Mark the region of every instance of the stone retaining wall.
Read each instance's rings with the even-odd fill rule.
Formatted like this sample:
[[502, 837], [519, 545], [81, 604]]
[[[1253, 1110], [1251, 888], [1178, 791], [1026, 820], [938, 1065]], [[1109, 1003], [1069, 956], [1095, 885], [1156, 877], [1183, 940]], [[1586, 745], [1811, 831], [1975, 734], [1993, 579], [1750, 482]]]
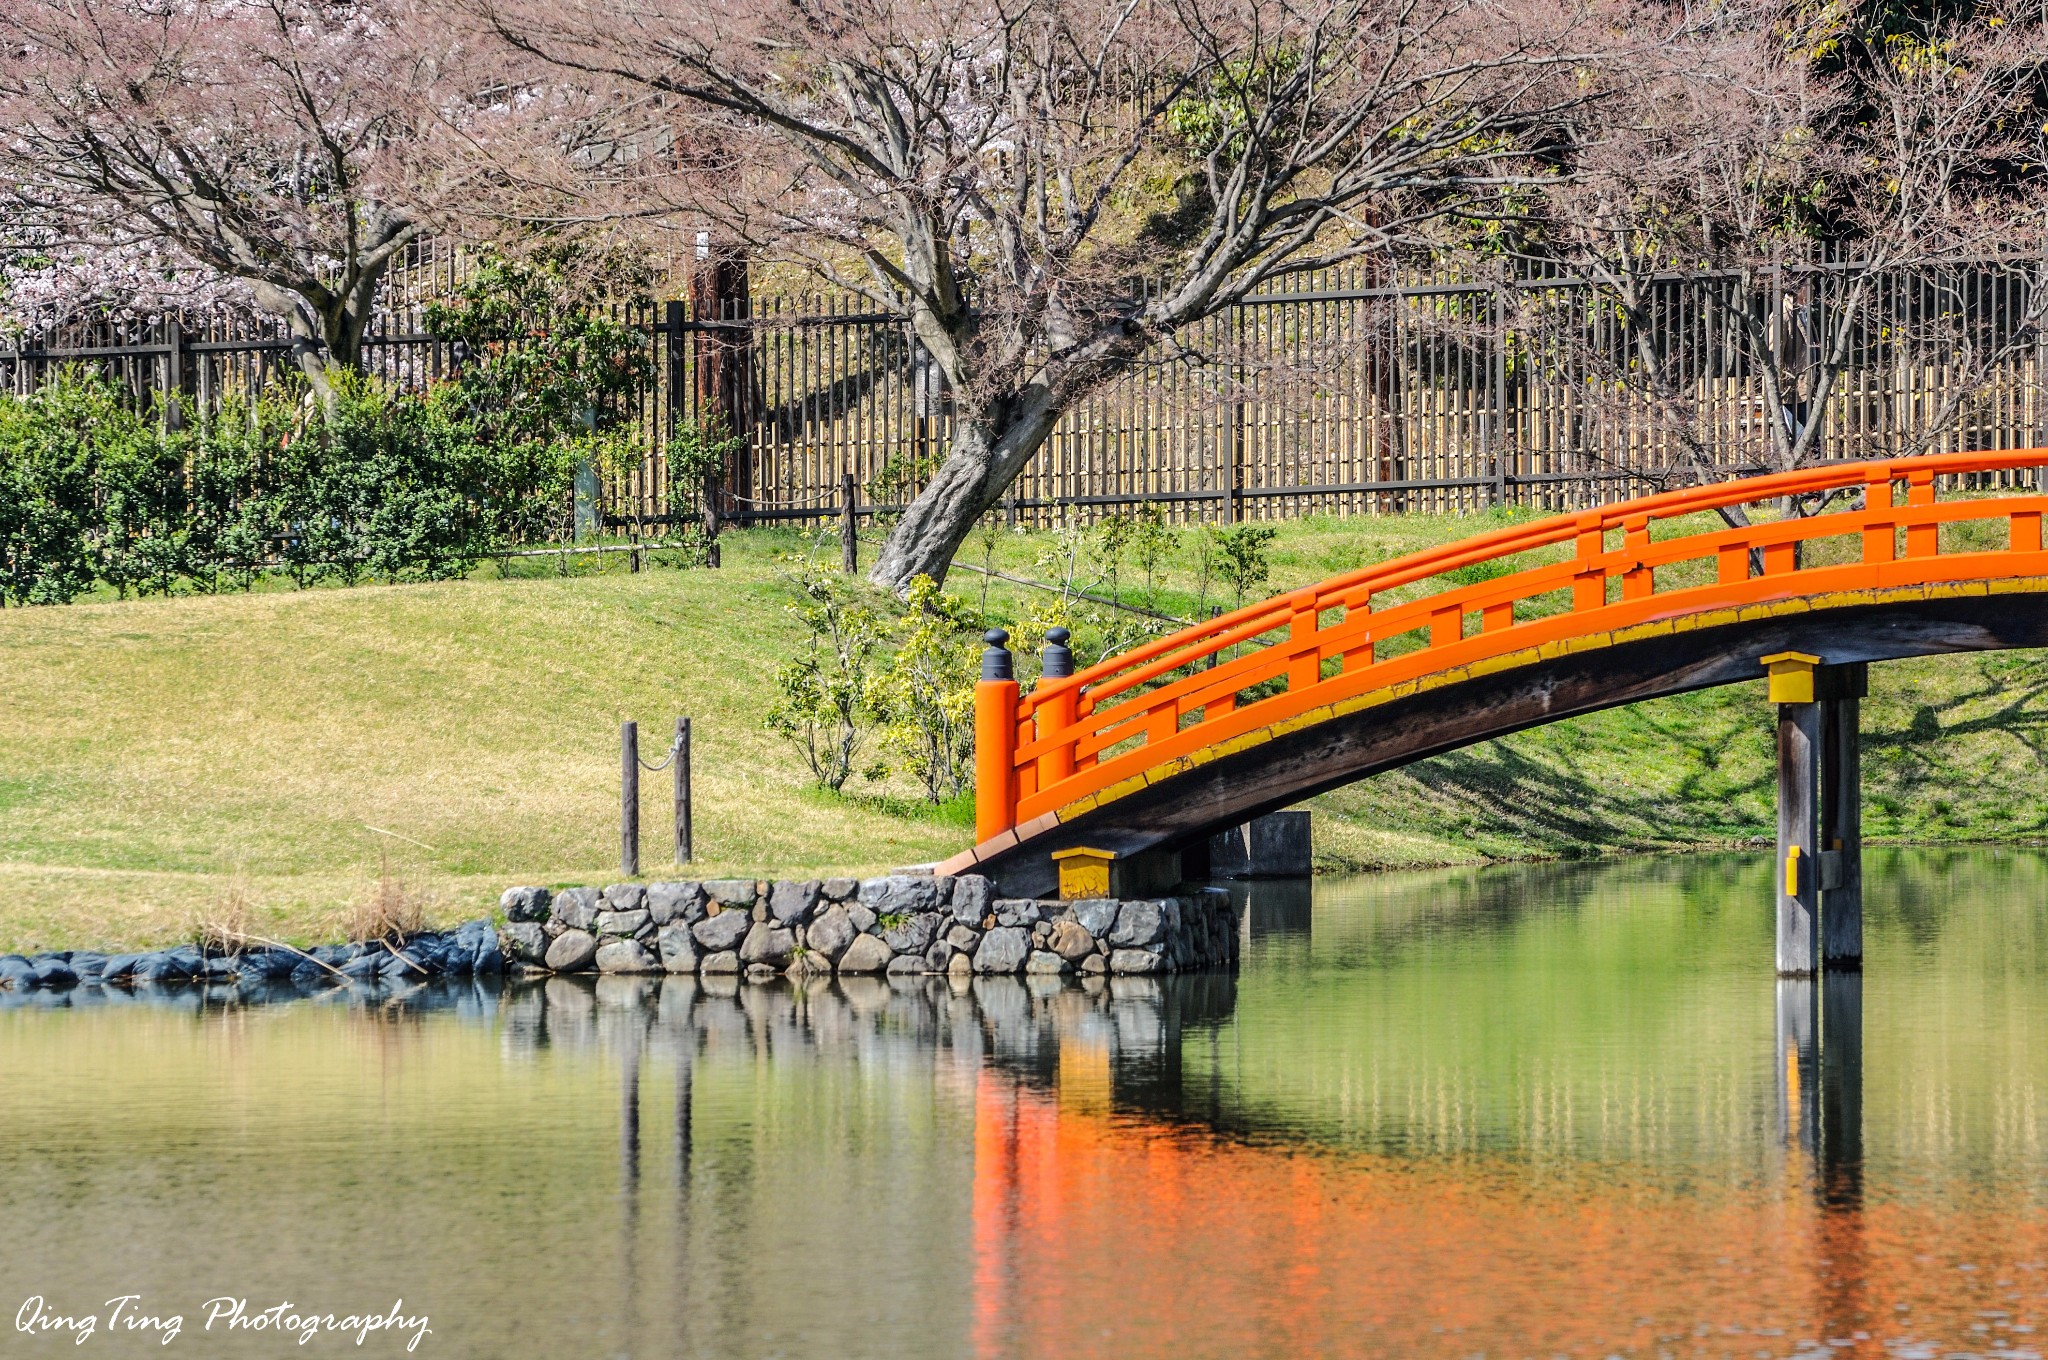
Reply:
[[1235, 916], [1227, 890], [1206, 888], [1158, 899], [1055, 901], [993, 898], [987, 878], [900, 874], [864, 880], [785, 881], [711, 880], [566, 889], [512, 887], [501, 897], [505, 925], [473, 920], [449, 931], [423, 932], [397, 941], [315, 946], [304, 951], [267, 946], [213, 953], [188, 945], [142, 953], [54, 951], [28, 956], [0, 953], [0, 993], [60, 993], [79, 987], [411, 986], [430, 979], [498, 974], [504, 968], [560, 973], [727, 975], [737, 980], [836, 975], [1145, 975], [1230, 968], [1239, 952]]
[[80, 987], [300, 988], [309, 989], [330, 985], [409, 986], [429, 979], [499, 975], [505, 964], [492, 923], [479, 918], [447, 931], [420, 932], [400, 940], [317, 946], [304, 950], [267, 946], [221, 951], [187, 945], [140, 953], [107, 953], [95, 951], [49, 951], [32, 956], [0, 955], [0, 990], [21, 993], [61, 993]]
[[554, 893], [542, 887], [513, 887], [502, 896], [501, 948], [513, 964], [551, 972], [736, 974], [752, 980], [837, 974], [1153, 974], [1229, 967], [1237, 956], [1237, 934], [1228, 891], [1208, 888], [1159, 899], [1055, 901], [993, 898], [987, 878], [899, 874], [863, 880], [844, 878], [805, 881], [711, 880], [573, 888]]

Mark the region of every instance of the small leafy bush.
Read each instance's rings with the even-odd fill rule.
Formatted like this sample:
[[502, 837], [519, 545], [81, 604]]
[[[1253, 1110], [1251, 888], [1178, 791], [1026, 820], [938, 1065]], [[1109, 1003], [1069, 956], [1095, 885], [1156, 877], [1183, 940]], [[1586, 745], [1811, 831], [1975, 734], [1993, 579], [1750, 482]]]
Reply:
[[1242, 607], [1248, 594], [1267, 583], [1270, 575], [1270, 548], [1277, 536], [1277, 530], [1270, 526], [1246, 524], [1215, 531], [1215, 560], [1217, 572], [1234, 589], [1234, 607]]
[[919, 779], [929, 802], [940, 805], [971, 787], [974, 743], [974, 694], [979, 672], [978, 624], [963, 603], [948, 596], [927, 576], [918, 575], [908, 588], [896, 651], [875, 685], [875, 705], [881, 719], [882, 744], [895, 756], [895, 767]]
[[796, 654], [776, 671], [777, 697], [765, 719], [765, 726], [797, 744], [818, 784], [838, 792], [857, 771], [881, 778], [882, 767], [862, 768], [858, 762], [877, 721], [878, 654], [886, 641], [887, 619], [843, 577], [813, 562], [798, 561], [786, 577], [793, 597], [788, 609], [804, 631]]

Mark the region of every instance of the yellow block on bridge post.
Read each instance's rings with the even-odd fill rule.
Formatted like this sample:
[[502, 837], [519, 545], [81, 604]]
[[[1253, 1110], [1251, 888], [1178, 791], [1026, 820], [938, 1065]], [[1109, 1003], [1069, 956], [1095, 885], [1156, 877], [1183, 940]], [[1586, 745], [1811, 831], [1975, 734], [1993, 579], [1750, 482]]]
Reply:
[[1115, 852], [1084, 847], [1074, 847], [1053, 852], [1051, 857], [1056, 864], [1060, 899], [1069, 901], [1117, 896], [1112, 890], [1112, 866], [1118, 857]]
[[1762, 657], [1761, 662], [1767, 669], [1769, 702], [1781, 704], [1815, 702], [1814, 671], [1821, 662], [1820, 656], [1794, 651], [1786, 651]]

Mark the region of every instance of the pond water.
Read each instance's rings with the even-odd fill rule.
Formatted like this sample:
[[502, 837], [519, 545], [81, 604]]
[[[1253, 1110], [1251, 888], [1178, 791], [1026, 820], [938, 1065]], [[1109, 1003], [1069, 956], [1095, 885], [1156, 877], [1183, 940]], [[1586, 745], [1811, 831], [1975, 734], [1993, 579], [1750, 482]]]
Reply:
[[[1768, 864], [1760, 854], [1477, 869], [1250, 885], [1240, 974], [1084, 987], [1013, 979], [752, 987], [650, 979], [336, 993], [268, 1005], [228, 992], [6, 997], [0, 1039], [0, 1354], [402, 1355], [418, 1330], [354, 1336], [224, 1330], [228, 1298], [246, 1311], [425, 1316], [420, 1356], [562, 1356], [2033, 1356], [2048, 1343], [2048, 855], [2025, 849], [1872, 853], [1866, 970], [1815, 985], [1772, 978]], [[108, 1327], [109, 1300], [133, 1295], [123, 1316], [182, 1317], [179, 1335]], [[17, 1327], [42, 1317], [96, 1318], [93, 1334]]]

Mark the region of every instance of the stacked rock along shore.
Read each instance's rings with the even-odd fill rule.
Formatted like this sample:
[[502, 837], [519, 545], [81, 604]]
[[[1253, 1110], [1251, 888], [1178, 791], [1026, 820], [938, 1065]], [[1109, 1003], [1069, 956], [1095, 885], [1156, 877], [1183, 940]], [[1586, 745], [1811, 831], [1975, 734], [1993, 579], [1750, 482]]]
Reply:
[[1152, 974], [1228, 967], [1237, 957], [1237, 931], [1228, 891], [1206, 888], [1164, 898], [1057, 901], [994, 898], [987, 878], [899, 874], [875, 878], [795, 881], [711, 880], [573, 888], [557, 892], [531, 886], [510, 888], [502, 896], [501, 948], [513, 965], [554, 972], [741, 974], [750, 979], [831, 974]]
[[1235, 917], [1227, 890], [1206, 887], [1163, 898], [1056, 901], [993, 898], [987, 878], [899, 874], [876, 878], [795, 881], [713, 880], [571, 888], [514, 887], [502, 895], [503, 927], [484, 920], [389, 941], [317, 946], [303, 951], [266, 946], [216, 952], [191, 945], [142, 953], [71, 951], [0, 955], [0, 988], [27, 991], [85, 986], [290, 984], [302, 988], [344, 983], [399, 985], [439, 978], [500, 974], [509, 968], [553, 972], [732, 974], [750, 979], [837, 974], [1140, 975], [1228, 968], [1238, 956]]
[[110, 954], [85, 951], [56, 951], [33, 955], [0, 955], [0, 986], [16, 990], [63, 989], [85, 986], [148, 984], [158, 986], [267, 983], [289, 983], [304, 987], [336, 983], [404, 983], [435, 978], [501, 974], [506, 966], [492, 922], [480, 918], [445, 932], [424, 932], [393, 941], [317, 946], [303, 951], [265, 946], [236, 951], [211, 951], [191, 945], [143, 953]]

